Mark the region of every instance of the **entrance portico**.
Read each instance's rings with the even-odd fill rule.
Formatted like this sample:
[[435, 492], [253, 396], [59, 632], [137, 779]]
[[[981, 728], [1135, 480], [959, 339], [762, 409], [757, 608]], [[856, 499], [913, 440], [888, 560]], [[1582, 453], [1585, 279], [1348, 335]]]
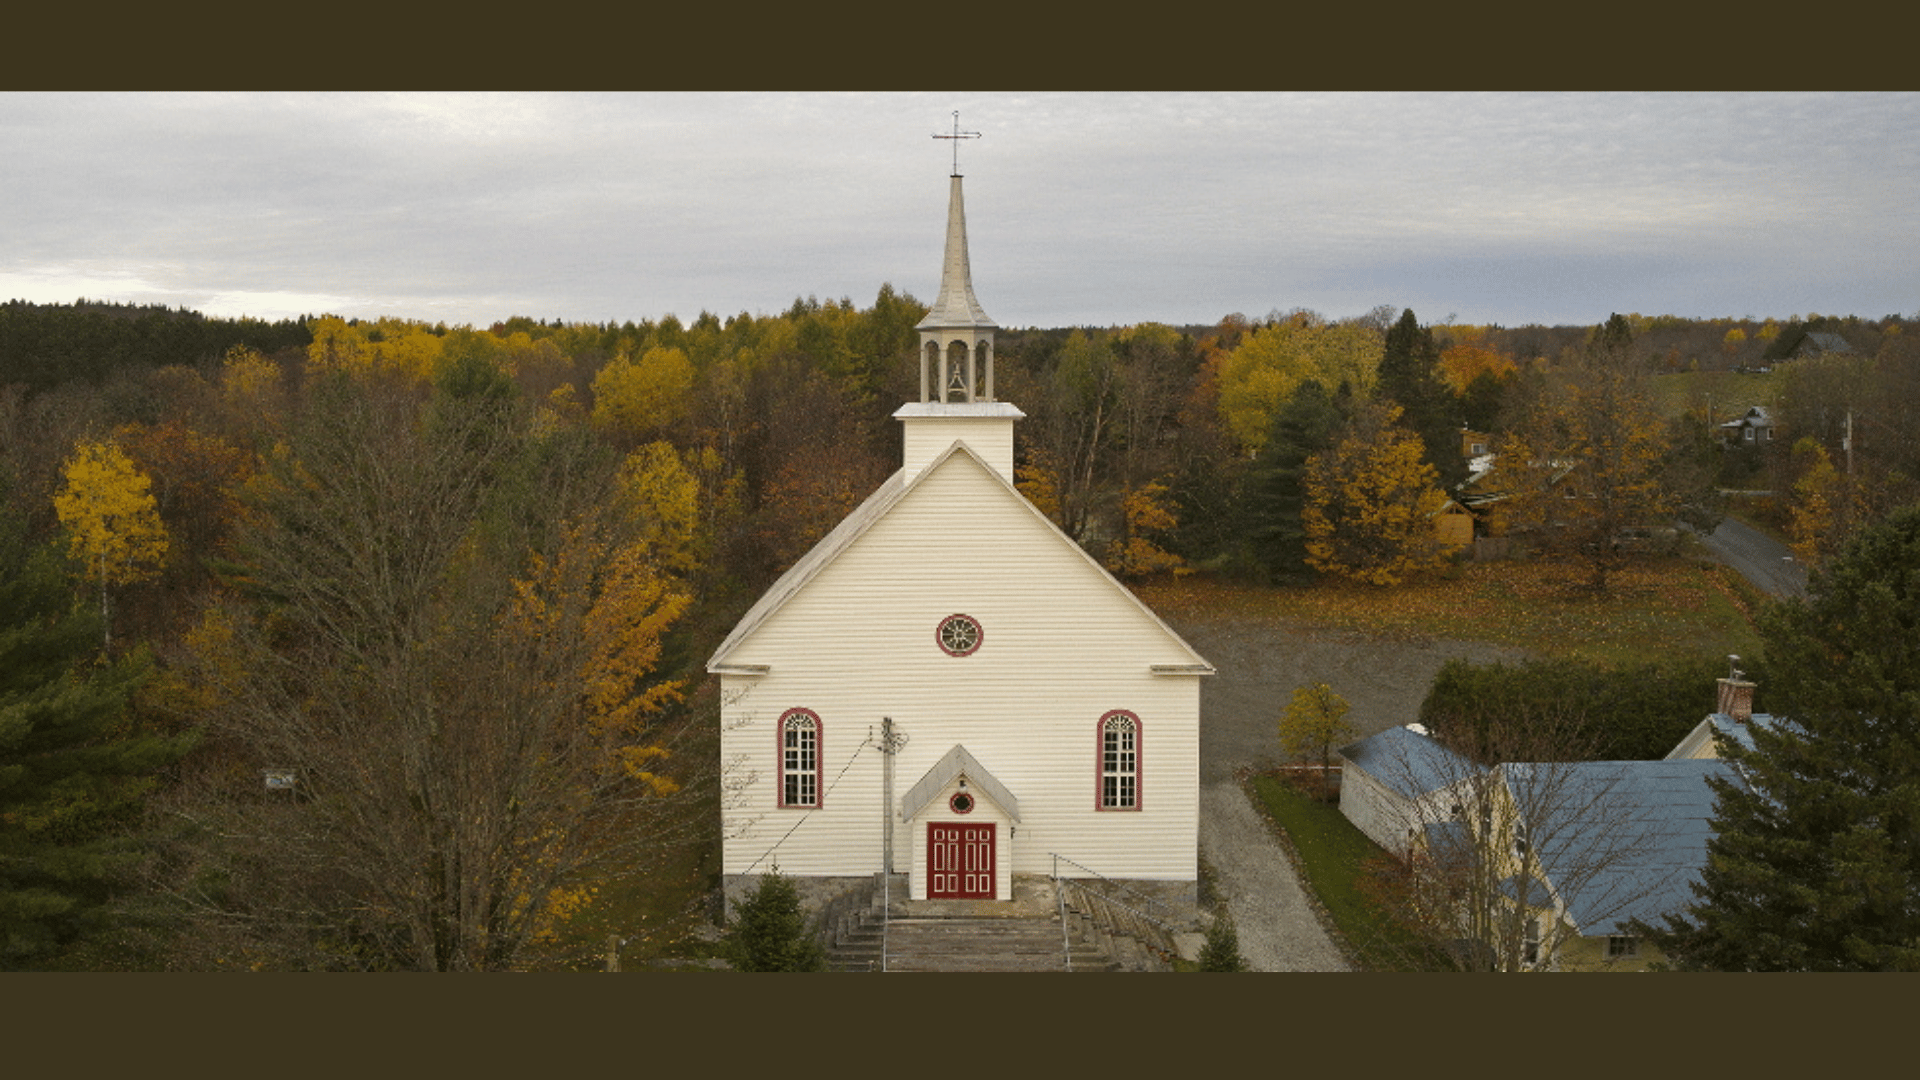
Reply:
[[910, 844], [920, 844], [920, 851], [909, 852], [904, 864], [910, 868], [910, 896], [914, 900], [940, 899], [1009, 900], [1012, 895], [1013, 844], [1019, 820], [1018, 800], [962, 746], [955, 745], [913, 785], [901, 801], [900, 814]]

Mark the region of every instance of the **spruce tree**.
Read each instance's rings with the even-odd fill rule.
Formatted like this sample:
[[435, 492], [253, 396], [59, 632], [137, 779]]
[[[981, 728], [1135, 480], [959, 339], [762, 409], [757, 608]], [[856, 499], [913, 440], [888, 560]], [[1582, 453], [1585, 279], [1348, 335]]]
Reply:
[[1306, 560], [1306, 537], [1303, 516], [1306, 500], [1305, 476], [1307, 460], [1331, 447], [1350, 405], [1350, 393], [1330, 394], [1319, 381], [1310, 379], [1299, 386], [1285, 405], [1275, 413], [1269, 438], [1256, 460], [1248, 486], [1248, 506], [1256, 557], [1271, 580], [1310, 575]]
[[1379, 392], [1403, 408], [1405, 425], [1420, 435], [1428, 462], [1434, 466], [1444, 488], [1450, 489], [1466, 478], [1466, 466], [1460, 447], [1461, 410], [1458, 400], [1439, 375], [1440, 351], [1430, 329], [1420, 325], [1414, 312], [1407, 308], [1397, 323], [1387, 331], [1379, 371]]
[[825, 971], [825, 951], [807, 923], [795, 885], [775, 869], [762, 876], [751, 893], [739, 904], [724, 949], [735, 970], [757, 972]]
[[61, 950], [100, 925], [117, 872], [137, 855], [129, 836], [152, 772], [184, 754], [191, 738], [128, 733], [124, 727], [128, 701], [147, 668], [136, 658], [110, 663], [95, 658], [100, 646], [100, 612], [77, 602], [64, 558], [57, 549], [29, 544], [22, 522], [6, 511], [5, 485], [0, 483], [0, 970], [39, 967], [55, 963]]
[[1199, 964], [1201, 972], [1242, 972], [1248, 970], [1247, 965], [1239, 950], [1235, 925], [1230, 916], [1223, 911], [1214, 920], [1207, 933], [1205, 944], [1199, 958]]
[[1697, 970], [1920, 970], [1920, 762], [1920, 506], [1915, 504], [1866, 531], [1813, 576], [1809, 600], [1789, 600], [1769, 610], [1761, 620], [1770, 711], [1785, 718], [1779, 727], [1753, 727], [1753, 749], [1730, 744], [1722, 750], [1746, 783], [1717, 783], [1718, 813], [1695, 903], [1654, 936], [1680, 967]]

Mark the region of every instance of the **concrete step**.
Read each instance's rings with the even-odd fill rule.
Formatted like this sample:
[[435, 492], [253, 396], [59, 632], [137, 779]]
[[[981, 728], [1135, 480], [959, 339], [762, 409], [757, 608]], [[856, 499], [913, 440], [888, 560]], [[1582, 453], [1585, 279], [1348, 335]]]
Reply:
[[[1060, 924], [1055, 919], [992, 917], [903, 917], [890, 920], [884, 942], [888, 971], [1065, 971]], [[882, 951], [881, 928], [876, 918], [843, 935], [830, 952], [833, 970], [878, 970]], [[1121, 969], [1104, 952], [1080, 939], [1072, 943], [1072, 971]]]

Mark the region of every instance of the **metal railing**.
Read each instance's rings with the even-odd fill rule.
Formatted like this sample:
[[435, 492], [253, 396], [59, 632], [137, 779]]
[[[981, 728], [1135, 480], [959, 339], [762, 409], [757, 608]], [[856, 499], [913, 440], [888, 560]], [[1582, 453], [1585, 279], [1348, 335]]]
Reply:
[[[1069, 907], [1088, 920], [1107, 945], [1109, 953], [1114, 953], [1114, 939], [1127, 936], [1139, 944], [1153, 961], [1163, 968], [1170, 968], [1177, 951], [1174, 938], [1178, 925], [1185, 920], [1171, 906], [1110, 879], [1057, 853], [1051, 853], [1055, 892], [1061, 923], [1066, 970], [1072, 971], [1072, 952], [1068, 916]], [[1079, 872], [1078, 876], [1062, 877], [1062, 864]]]

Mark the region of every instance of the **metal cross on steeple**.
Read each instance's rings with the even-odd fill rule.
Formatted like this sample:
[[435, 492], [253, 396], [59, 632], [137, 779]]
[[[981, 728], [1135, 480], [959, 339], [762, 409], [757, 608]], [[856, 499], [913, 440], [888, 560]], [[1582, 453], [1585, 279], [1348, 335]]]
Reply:
[[952, 134], [934, 134], [932, 138], [956, 140], [953, 144], [953, 176], [959, 176], [957, 161], [958, 140], [984, 137], [978, 132], [961, 132], [958, 126], [958, 110], [953, 112], [954, 122], [954, 130]]

